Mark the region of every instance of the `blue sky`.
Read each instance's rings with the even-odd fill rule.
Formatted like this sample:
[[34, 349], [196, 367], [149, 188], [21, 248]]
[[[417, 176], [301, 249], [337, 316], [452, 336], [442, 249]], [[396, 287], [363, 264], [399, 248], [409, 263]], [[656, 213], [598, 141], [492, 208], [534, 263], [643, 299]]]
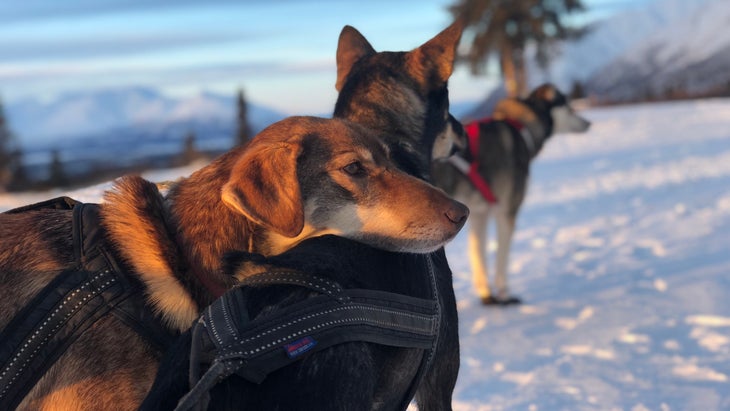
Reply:
[[[169, 95], [178, 96], [208, 91], [230, 94], [242, 87], [250, 100], [290, 114], [317, 114], [330, 112], [335, 100], [335, 54], [338, 36], [343, 26], [349, 24], [360, 30], [377, 50], [409, 50], [425, 42], [449, 24], [450, 18], [447, 8], [454, 0], [245, 0], [156, 0], [26, 0], [1, 2], [0, 7], [0, 97], [6, 102], [28, 97], [51, 99], [61, 92], [115, 87], [138, 86], [154, 87]], [[449, 83], [452, 101], [476, 100], [487, 94], [496, 84], [493, 78], [471, 76], [466, 68], [459, 67]], [[579, 18], [595, 19], [636, 4], [630, 0], [583, 0], [592, 12]]]

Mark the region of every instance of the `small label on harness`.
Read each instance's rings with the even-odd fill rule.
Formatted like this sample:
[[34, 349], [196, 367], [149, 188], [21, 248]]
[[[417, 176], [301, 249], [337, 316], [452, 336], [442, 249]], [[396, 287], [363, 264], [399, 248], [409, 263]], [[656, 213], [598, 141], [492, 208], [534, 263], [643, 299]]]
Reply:
[[289, 344], [284, 345], [284, 349], [286, 350], [287, 354], [290, 358], [295, 358], [305, 353], [315, 346], [317, 343], [312, 337], [308, 336], [293, 342]]

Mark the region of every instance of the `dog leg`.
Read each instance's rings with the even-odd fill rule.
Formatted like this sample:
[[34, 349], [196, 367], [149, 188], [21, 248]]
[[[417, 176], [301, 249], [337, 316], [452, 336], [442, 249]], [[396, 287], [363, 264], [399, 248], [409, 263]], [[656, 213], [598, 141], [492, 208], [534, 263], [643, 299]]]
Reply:
[[496, 263], [495, 286], [497, 292], [495, 298], [489, 303], [502, 305], [517, 304], [521, 303], [521, 299], [509, 295], [507, 276], [508, 265], [512, 239], [515, 227], [517, 217], [504, 208], [500, 208], [496, 213], [497, 227], [497, 250]]
[[472, 270], [472, 281], [478, 295], [483, 302], [491, 298], [491, 291], [489, 285], [488, 274], [487, 243], [488, 235], [487, 231], [489, 214], [488, 210], [479, 210], [471, 213], [468, 224], [469, 228], [468, 237], [468, 253]]

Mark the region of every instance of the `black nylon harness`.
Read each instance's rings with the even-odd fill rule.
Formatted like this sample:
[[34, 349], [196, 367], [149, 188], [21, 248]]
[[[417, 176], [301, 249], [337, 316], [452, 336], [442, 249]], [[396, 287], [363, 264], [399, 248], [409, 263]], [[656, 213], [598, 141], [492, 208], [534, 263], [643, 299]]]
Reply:
[[[406, 409], [416, 390], [423, 374], [430, 364], [438, 334], [440, 313], [437, 300], [417, 298], [383, 291], [356, 289], [343, 289], [334, 281], [298, 272], [286, 271], [273, 271], [255, 275], [243, 281], [240, 286], [277, 285], [281, 284], [294, 285], [316, 291], [319, 295], [278, 311], [273, 315], [250, 320], [239, 288], [232, 289], [208, 307], [193, 328], [189, 375], [190, 390], [179, 402], [176, 410], [207, 409], [208, 391], [216, 384], [234, 373], [254, 383], [261, 383], [268, 374], [300, 359], [303, 354], [316, 352], [341, 343], [352, 341], [362, 341], [398, 347], [417, 348], [427, 350], [407, 394], [402, 400], [399, 409]], [[200, 376], [201, 363], [210, 364], [206, 372]]]
[[73, 213], [73, 239], [76, 267], [61, 273], [24, 306], [0, 333], [0, 410], [13, 410], [73, 342], [96, 322], [110, 314], [116, 317], [138, 333], [160, 351], [165, 350], [177, 336], [163, 324], [146, 303], [141, 282], [122, 267], [114, 256], [99, 223], [99, 206], [95, 204], [83, 204], [67, 197], [63, 197], [8, 211], [9, 214], [47, 210], [67, 210]]
[[[268, 374], [301, 358], [304, 353], [318, 351], [347, 341], [363, 341], [398, 347], [417, 348], [426, 350], [413, 381], [399, 408], [405, 410], [413, 397], [423, 375], [430, 365], [438, 339], [441, 315], [434, 271], [431, 258], [427, 257], [431, 298], [425, 299], [378, 290], [344, 289], [336, 282], [300, 272], [278, 271], [260, 274], [243, 281], [241, 286], [258, 286], [280, 284], [295, 285], [317, 291], [319, 295], [277, 311], [274, 315], [250, 320], [238, 287], [226, 293], [207, 308], [194, 326], [190, 368], [190, 391], [180, 402], [177, 409], [184, 410], [206, 406], [209, 390], [218, 382], [235, 373], [252, 382], [261, 382]], [[14, 213], [54, 209], [73, 211], [73, 239], [76, 267], [61, 273], [19, 311], [0, 333], [0, 409], [14, 409], [73, 342], [96, 322], [110, 314], [122, 321], [163, 353], [178, 335], [165, 326], [146, 302], [143, 284], [117, 259], [101, 225], [98, 205], [81, 203], [67, 197], [56, 199], [8, 211]], [[200, 372], [202, 364], [211, 364], [202, 377]]]

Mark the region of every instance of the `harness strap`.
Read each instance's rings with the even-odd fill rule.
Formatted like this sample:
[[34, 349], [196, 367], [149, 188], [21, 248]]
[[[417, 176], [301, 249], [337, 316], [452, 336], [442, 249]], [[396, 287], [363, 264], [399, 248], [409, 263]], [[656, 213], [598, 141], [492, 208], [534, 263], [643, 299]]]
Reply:
[[[81, 267], [64, 272], [56, 278], [28, 303], [0, 333], [0, 339], [3, 343], [0, 350], [0, 409], [14, 409], [51, 365], [64, 353], [67, 347], [97, 320], [106, 314], [112, 305], [124, 296], [124, 285], [116, 277], [103, 257], [99, 255], [93, 265], [93, 272]], [[74, 207], [74, 217], [80, 216], [83, 210], [83, 204], [79, 204]], [[75, 218], [75, 226], [79, 223], [80, 219]], [[75, 237], [75, 241], [83, 241], [80, 237]]]
[[[74, 340], [98, 319], [106, 314], [109, 302], [121, 296], [123, 289], [109, 269], [92, 275], [87, 272], [75, 271], [66, 272], [27, 304], [24, 308], [0, 334], [2, 366], [0, 374], [0, 409], [14, 409], [51, 365], [57, 360]], [[70, 282], [74, 287], [67, 287]]]
[[103, 234], [98, 228], [98, 206], [79, 203], [64, 197], [10, 211], [14, 213], [46, 209], [73, 210], [73, 241], [77, 267], [63, 272], [56, 277], [22, 308], [0, 333], [0, 409], [15, 409], [43, 375], [64, 353], [71, 344], [97, 321], [108, 314], [114, 314], [154, 344], [161, 345], [168, 343], [174, 336], [161, 330], [168, 330], [151, 314], [144, 315], [141, 286], [123, 273], [101, 246]]
[[494, 121], [488, 118], [469, 123], [464, 127], [468, 137], [468, 143], [469, 151], [472, 161], [469, 163], [457, 156], [450, 156], [450, 162], [455, 165], [457, 169], [464, 173], [481, 194], [486, 201], [491, 204], [497, 203], [497, 199], [487, 181], [479, 174], [479, 141], [481, 125]]
[[433, 339], [432, 344], [425, 361], [422, 360], [416, 375], [409, 388], [408, 393], [401, 403], [400, 408], [406, 410], [411, 400], [415, 395], [424, 376], [431, 366], [435, 357], [440, 338], [442, 311], [443, 302], [441, 300], [433, 260], [433, 254], [429, 254], [425, 256], [427, 264], [432, 293], [433, 302], [436, 302], [435, 309], [435, 315], [436, 323], [435, 325], [436, 333]]
[[[332, 283], [327, 280], [307, 275], [301, 275], [308, 280], [315, 279], [305, 285], [297, 281], [288, 284], [305, 286], [322, 294], [281, 309], [270, 315], [265, 315], [250, 321], [240, 289], [236, 288], [217, 300], [206, 309], [193, 330], [193, 348], [191, 353], [190, 374], [191, 391], [181, 399], [176, 410], [188, 410], [208, 403], [209, 390], [217, 383], [234, 373], [254, 383], [260, 383], [270, 373], [296, 361], [305, 353], [316, 352], [343, 342], [362, 341], [398, 347], [433, 349], [435, 339], [438, 333], [439, 315], [438, 302], [382, 291], [355, 289], [340, 290], [336, 297], [321, 291], [321, 283]], [[273, 279], [283, 273], [264, 274], [263, 283], [273, 284]], [[204, 361], [211, 365], [202, 377], [199, 372], [199, 364]]]
[[[287, 284], [304, 286], [315, 291], [332, 290], [337, 293], [324, 292], [331, 297], [342, 302], [347, 296], [341, 293], [342, 289], [338, 283], [323, 278], [294, 271], [282, 271], [278, 272], [269, 272], [250, 277], [244, 280], [242, 284], [249, 285], [278, 284]], [[417, 390], [423, 377], [432, 364], [439, 338], [439, 332], [437, 331], [433, 340], [432, 345], [425, 360], [422, 360], [408, 391], [398, 409], [406, 409]], [[435, 271], [433, 264], [432, 256], [430, 254], [423, 256], [426, 260], [429, 281], [431, 289], [432, 300], [439, 303], [435, 305], [436, 312], [434, 316], [436, 323], [434, 326], [436, 330], [440, 330], [441, 310], [440, 298]]]
[[324, 278], [310, 275], [301, 272], [293, 271], [272, 271], [258, 274], [248, 277], [241, 281], [239, 285], [252, 286], [275, 285], [284, 284], [305, 287], [317, 292], [327, 295], [338, 301], [343, 302], [348, 299], [347, 295], [343, 294], [343, 289], [338, 283]]
[[[468, 177], [470, 181], [478, 190], [487, 202], [491, 204], [497, 203], [497, 198], [493, 193], [489, 184], [479, 173], [479, 142], [481, 125], [497, 121], [491, 118], [485, 118], [468, 123], [464, 127], [468, 137], [468, 145], [471, 163], [456, 155], [449, 157], [449, 162], [456, 168]], [[519, 131], [531, 156], [536, 152], [536, 142], [531, 132], [521, 123], [512, 119], [504, 119], [503, 121], [507, 123], [512, 127]]]

